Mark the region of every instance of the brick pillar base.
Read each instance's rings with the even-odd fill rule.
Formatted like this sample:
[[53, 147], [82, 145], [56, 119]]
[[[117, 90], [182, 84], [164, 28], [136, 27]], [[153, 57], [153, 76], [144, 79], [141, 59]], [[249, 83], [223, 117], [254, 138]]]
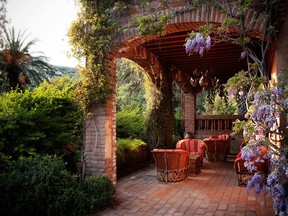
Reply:
[[103, 174], [107, 176], [113, 183], [116, 183], [116, 119], [116, 115], [115, 104], [116, 96], [114, 96], [104, 104], [93, 104], [90, 108], [90, 113], [86, 119], [85, 154], [85, 175], [99, 174]]

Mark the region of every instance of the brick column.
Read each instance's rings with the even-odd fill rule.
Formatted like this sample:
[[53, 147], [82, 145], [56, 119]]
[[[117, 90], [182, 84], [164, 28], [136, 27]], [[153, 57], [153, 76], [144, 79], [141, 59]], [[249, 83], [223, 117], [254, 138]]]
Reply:
[[193, 136], [194, 134], [195, 136], [195, 127], [196, 109], [196, 94], [194, 93], [183, 93], [182, 96], [183, 100], [182, 111], [183, 111], [182, 115], [184, 126], [185, 132], [191, 132]]
[[105, 104], [93, 104], [90, 108], [90, 113], [86, 119], [85, 147], [85, 175], [99, 174], [103, 174], [107, 176], [113, 183], [116, 183], [116, 126], [115, 121], [116, 111], [114, 106], [116, 97], [114, 96]]
[[89, 108], [89, 112], [86, 119], [85, 144], [85, 175], [102, 174], [106, 176], [115, 184], [117, 179], [116, 172], [116, 92], [116, 60], [107, 58], [105, 61], [106, 65], [106, 70], [108, 71], [110, 83], [112, 89], [114, 93], [109, 97], [105, 103], [96, 103], [92, 104]]

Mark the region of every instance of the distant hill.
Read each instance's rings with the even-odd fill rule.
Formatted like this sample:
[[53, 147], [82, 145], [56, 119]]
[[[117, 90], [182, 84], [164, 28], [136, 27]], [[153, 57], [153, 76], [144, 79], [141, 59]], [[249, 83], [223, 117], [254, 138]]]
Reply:
[[53, 71], [49, 73], [49, 77], [52, 78], [58, 77], [64, 75], [69, 75], [70, 77], [77, 76], [78, 74], [78, 69], [70, 67], [65, 66], [61, 66], [51, 65], [53, 69]]

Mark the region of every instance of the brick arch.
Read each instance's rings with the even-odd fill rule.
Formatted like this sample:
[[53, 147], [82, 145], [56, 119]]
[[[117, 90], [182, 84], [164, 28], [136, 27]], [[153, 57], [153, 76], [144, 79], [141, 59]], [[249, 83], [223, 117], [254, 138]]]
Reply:
[[[85, 151], [86, 157], [86, 174], [89, 175], [95, 173], [106, 174], [115, 184], [116, 180], [116, 96], [114, 93], [105, 104], [95, 104], [90, 107], [91, 115], [86, 121], [86, 147]], [[145, 72], [156, 82], [162, 78], [154, 71], [161, 70], [163, 66], [155, 55], [140, 45], [157, 37], [141, 37], [137, 35], [136, 28], [128, 28], [116, 39], [115, 44], [105, 62], [106, 69], [109, 76], [112, 89], [116, 91], [116, 63], [118, 59], [124, 57], [132, 60], [144, 68]], [[187, 9], [186, 1], [181, 1], [182, 3], [168, 5], [174, 8], [163, 8], [151, 14], [157, 16], [160, 14], [168, 14], [172, 11], [174, 15], [166, 25], [166, 34], [171, 34], [179, 32], [187, 31], [187, 35], [192, 30], [198, 30], [198, 27], [208, 22], [213, 23], [219, 23], [228, 16], [217, 7], [209, 5], [203, 5], [196, 9], [191, 10]], [[248, 18], [245, 24], [251, 31], [252, 37], [260, 37], [263, 26], [262, 19], [257, 19], [257, 13], [252, 9], [248, 9], [245, 15]], [[129, 16], [121, 18], [120, 22], [123, 27], [141, 13], [134, 4], [128, 12]], [[237, 3], [230, 9], [235, 13], [235, 7]], [[151, 6], [154, 2], [156, 6], [158, 1], [152, 1]]]
[[[176, 4], [176, 8], [170, 9], [164, 8], [156, 13], [151, 13], [152, 16], [159, 17], [159, 15], [171, 15], [171, 11], [173, 11], [172, 16], [169, 20], [166, 26], [165, 31], [166, 35], [179, 32], [187, 31], [187, 33], [193, 30], [198, 30], [200, 26], [206, 23], [211, 23], [220, 24], [226, 17], [227, 19], [227, 14], [223, 10], [218, 7], [214, 5], [206, 4], [202, 5], [195, 9], [190, 9], [183, 3], [180, 5]], [[259, 13], [252, 8], [248, 8], [244, 14], [246, 21], [244, 26], [248, 29], [252, 37], [260, 37], [263, 32], [264, 25], [263, 20]], [[120, 36], [121, 40], [121, 46], [125, 48], [128, 44], [139, 45], [144, 42], [156, 37], [139, 37], [138, 33], [136, 28], [130, 28], [126, 27], [129, 29]], [[229, 6], [232, 8], [226, 8], [227, 12], [229, 10], [236, 17], [238, 2], [236, 2]], [[127, 21], [126, 17], [120, 20], [121, 26], [126, 26]], [[132, 19], [139, 14], [130, 12]]]

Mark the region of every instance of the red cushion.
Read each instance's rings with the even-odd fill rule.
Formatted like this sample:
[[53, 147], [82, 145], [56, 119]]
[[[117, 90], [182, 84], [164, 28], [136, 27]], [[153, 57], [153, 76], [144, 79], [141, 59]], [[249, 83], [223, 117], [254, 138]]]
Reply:
[[236, 157], [237, 159], [242, 157], [241, 152], [239, 152]]

